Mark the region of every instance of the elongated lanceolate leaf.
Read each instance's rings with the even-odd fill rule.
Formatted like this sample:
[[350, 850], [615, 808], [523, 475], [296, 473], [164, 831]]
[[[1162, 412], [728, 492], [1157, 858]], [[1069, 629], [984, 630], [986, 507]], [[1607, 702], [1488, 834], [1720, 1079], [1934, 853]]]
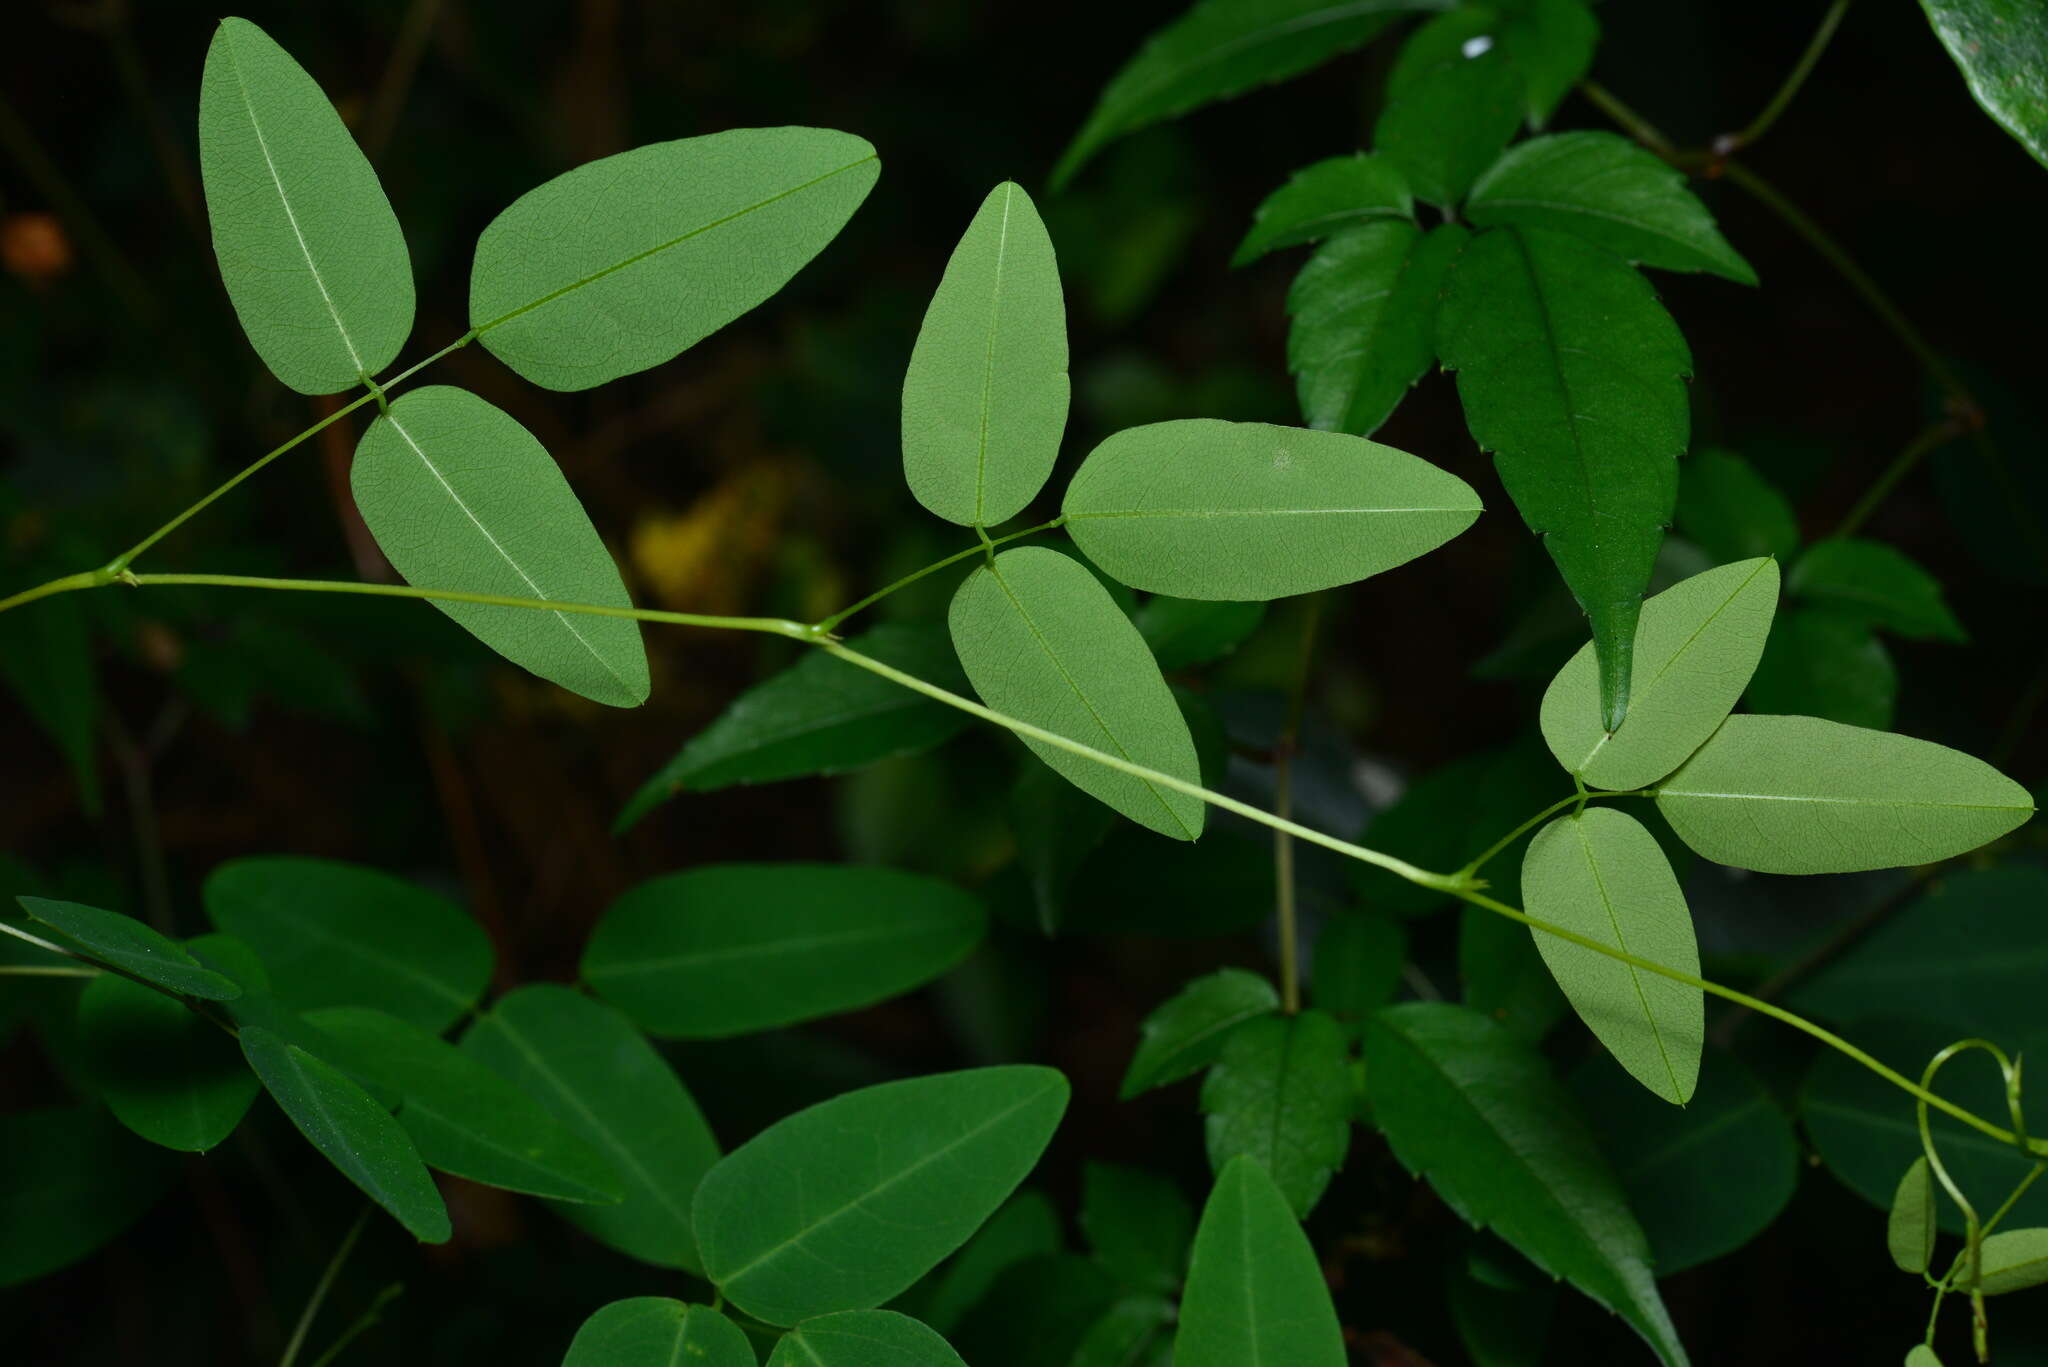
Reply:
[[1291, 1367], [1341, 1367], [1349, 1361], [1330, 1293], [1314, 1251], [1286, 1199], [1256, 1159], [1240, 1156], [1228, 1164], [1214, 1186], [1197, 1229], [1173, 1352], [1174, 1367], [1246, 1367], [1249, 1363]]
[[1310, 426], [1370, 436], [1434, 362], [1439, 302], [1451, 265], [1470, 236], [1466, 228], [1448, 223], [1424, 232], [1411, 223], [1389, 219], [1341, 232], [1318, 249], [1293, 282], [1287, 303], [1292, 319], [1288, 342], [1288, 364], [1295, 376], [1302, 414]]
[[1073, 478], [1063, 506], [1069, 533], [1089, 558], [1117, 580], [1141, 589], [1191, 598], [1237, 600], [1276, 598], [1351, 582], [1390, 569], [1439, 546], [1471, 525], [1481, 510], [1477, 493], [1456, 477], [1406, 453], [1341, 433], [1195, 418], [1126, 429], [1096, 447]]
[[1019, 513], [1039, 491], [1052, 471], [1067, 417], [1069, 398], [1065, 309], [1053, 246], [1035, 207], [1021, 187], [1007, 181], [989, 194], [957, 246], [925, 317], [904, 379], [902, 422], [904, 472], [919, 503], [940, 517], [966, 525], [996, 525]]
[[[1521, 886], [1529, 914], [1611, 947], [1698, 977], [1699, 955], [1691, 917], [1679, 885], [1654, 837], [1637, 820], [1614, 808], [1591, 808], [1576, 816], [1556, 819], [1535, 836], [1524, 860]], [[1531, 927], [1538, 950], [1580, 1017], [1629, 1073], [1663, 1099], [1682, 1106], [1690, 1099], [1697, 1079], [1704, 1038], [1703, 992]]]
[[1646, 282], [1620, 258], [1573, 237], [1543, 229], [1507, 228], [1479, 233], [1457, 259], [1439, 316], [1438, 345], [1443, 365], [1456, 371], [1468, 425], [1481, 447], [1494, 452], [1501, 476], [1525, 521], [1538, 533], [1591, 621], [1605, 728], [1619, 727], [1629, 707], [1631, 650], [1636, 618], [1676, 496], [1678, 456], [1687, 443], [1690, 413], [1683, 378], [1692, 365], [1686, 343]]
[[2020, 826], [2035, 810], [2028, 791], [1979, 759], [1926, 741], [1812, 718], [1748, 715], [1731, 716], [1686, 764], [1660, 786], [1657, 804], [1683, 841], [1709, 860], [1769, 873], [1836, 873], [1928, 863], [1969, 851]]
[[1903, 1272], [1925, 1274], [1930, 1266], [1938, 1225], [1935, 1193], [1929, 1165], [1924, 1154], [1915, 1160], [1901, 1179], [1891, 1206], [1887, 1223], [1887, 1245], [1894, 1262]]
[[770, 297], [834, 238], [873, 187], [880, 171], [874, 148], [861, 138], [824, 129], [786, 127], [736, 130], [645, 146], [582, 165], [525, 194], [494, 219], [479, 239], [471, 279], [470, 318], [484, 346], [531, 382], [559, 390], [582, 390], [667, 361]]
[[229, 1001], [241, 995], [241, 987], [232, 979], [205, 967], [174, 942], [135, 918], [85, 905], [22, 895], [16, 899], [32, 919], [54, 928], [88, 955], [168, 991], [206, 1000]]
[[1290, 1016], [1273, 1015], [1246, 1022], [1231, 1033], [1203, 1085], [1200, 1105], [1206, 1116], [1205, 1138], [1212, 1168], [1220, 1173], [1235, 1156], [1247, 1155], [1261, 1163], [1300, 1219], [1309, 1216], [1348, 1150], [1353, 1103], [1347, 1035], [1331, 1016], [1316, 1010]]
[[704, 1305], [691, 1305], [668, 1298], [649, 1296], [612, 1302], [588, 1317], [576, 1333], [561, 1367], [717, 1367], [757, 1367], [758, 1359], [744, 1332], [721, 1314]]
[[[537, 440], [511, 416], [464, 390], [431, 385], [405, 394], [370, 426], [358, 445], [351, 473], [351, 488], [364, 520], [393, 566], [415, 587], [624, 609], [632, 606], [615, 564], [558, 467]], [[637, 706], [650, 692], [647, 665], [637, 621], [591, 614], [435, 600], [435, 605], [507, 659], [574, 692], [612, 706]]]
[[936, 1075], [862, 1089], [788, 1116], [730, 1154], [707, 1174], [694, 1200], [695, 1225], [707, 1275], [737, 1307], [771, 1324], [787, 1324], [834, 1311], [872, 1308], [898, 1294], [966, 1240], [1011, 1193], [1036, 1162], [1064, 1112], [1070, 1089], [1060, 1073], [1041, 1067], [1007, 1066]]
[[350, 388], [392, 362], [412, 328], [415, 298], [407, 243], [376, 174], [320, 88], [295, 61], [257, 26], [240, 18], [223, 19], [208, 50], [201, 90], [199, 125], [200, 167], [216, 253], [229, 297], [254, 348], [281, 382], [304, 394], [328, 394]]
[[780, 1339], [769, 1359], [767, 1367], [967, 1367], [960, 1357], [937, 1332], [915, 1319], [890, 1310], [864, 1309], [828, 1314], [805, 1320]]
[[1557, 762], [1595, 787], [1622, 791], [1643, 787], [1671, 772], [1712, 735], [1742, 695], [1764, 651], [1778, 603], [1779, 575], [1774, 560], [1754, 559], [1713, 569], [1680, 582], [1644, 603], [1634, 643], [1630, 708], [1620, 728], [1611, 732], [1602, 725], [1597, 668], [1592, 645], [1584, 646], [1554, 678], [1543, 699], [1540, 725]]
[[1796, 562], [1787, 581], [1788, 591], [1818, 606], [1905, 637], [1963, 641], [1967, 636], [1945, 601], [1939, 582], [1917, 563], [1886, 544], [1854, 538], [1833, 538], [1813, 544]]
[[2048, 166], [2048, 15], [2028, 0], [1920, 0], [1931, 25], [1961, 71], [1976, 102], [2039, 161]]
[[[955, 594], [948, 617], [955, 648], [977, 693], [994, 710], [1192, 784], [1200, 782], [1199, 764], [1188, 727], [1143, 639], [1095, 576], [1067, 556], [1046, 548], [1028, 547], [1003, 552], [967, 577]], [[1025, 743], [1057, 772], [1132, 820], [1175, 839], [1192, 840], [1202, 831], [1205, 810], [1201, 800], [1033, 739]]]
[[17, 1109], [0, 1116], [0, 1151], [7, 1159], [0, 1167], [0, 1287], [14, 1287], [75, 1263], [114, 1239], [153, 1205], [178, 1172], [161, 1151], [136, 1141], [96, 1106]]
[[1220, 1054], [1230, 1033], [1247, 1021], [1278, 1011], [1278, 994], [1266, 978], [1242, 969], [1224, 969], [1193, 981], [1147, 1016], [1141, 1028], [1142, 1037], [1119, 1092], [1122, 1100], [1191, 1075], [1212, 1063]]
[[1253, 225], [1231, 261], [1240, 266], [1280, 248], [1314, 242], [1375, 219], [1412, 217], [1413, 201], [1402, 172], [1386, 159], [1362, 153], [1326, 159], [1302, 169], [1263, 202], [1255, 212]]

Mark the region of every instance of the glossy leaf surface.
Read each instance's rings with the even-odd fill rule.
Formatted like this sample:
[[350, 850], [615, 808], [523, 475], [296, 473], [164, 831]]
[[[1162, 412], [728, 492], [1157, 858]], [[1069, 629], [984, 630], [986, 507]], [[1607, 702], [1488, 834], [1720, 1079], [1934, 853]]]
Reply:
[[89, 982], [79, 998], [77, 1019], [81, 1054], [96, 1093], [127, 1128], [153, 1143], [175, 1150], [206, 1153], [233, 1132], [260, 1088], [230, 1036], [177, 1001], [147, 987], [107, 973]]
[[1206, 1115], [1205, 1138], [1212, 1169], [1220, 1173], [1239, 1155], [1252, 1157], [1266, 1170], [1299, 1218], [1307, 1218], [1343, 1161], [1349, 1145], [1353, 1105], [1348, 1040], [1342, 1028], [1328, 1014], [1313, 1010], [1290, 1016], [1270, 1015], [1247, 1022], [1230, 1034], [1202, 1086], [1201, 1108]]
[[2048, 15], [2026, 0], [1920, 0], [1934, 31], [1955, 61], [1978, 105], [2039, 161], [2048, 166]]
[[63, 937], [99, 961], [112, 965], [167, 991], [204, 1000], [226, 1001], [241, 996], [241, 988], [234, 980], [199, 963], [179, 945], [135, 918], [82, 904], [21, 895], [16, 900], [32, 919], [60, 931]]
[[1286, 1198], [1255, 1158], [1239, 1156], [1225, 1167], [1210, 1195], [1197, 1230], [1173, 1353], [1174, 1367], [1244, 1367], [1248, 1364], [1285, 1364], [1289, 1367], [1342, 1367], [1348, 1360], [1336, 1314], [1316, 1255]]
[[1404, 44], [1389, 81], [1389, 96], [1395, 98], [1448, 63], [1492, 57], [1501, 62], [1522, 102], [1528, 126], [1539, 129], [1590, 66], [1599, 28], [1584, 0], [1506, 0], [1502, 3], [1466, 3], [1416, 29]]
[[936, 1331], [912, 1318], [890, 1310], [864, 1309], [829, 1314], [807, 1319], [784, 1335], [770, 1356], [767, 1367], [967, 1367], [960, 1357]]
[[1220, 1055], [1229, 1034], [1245, 1022], [1278, 1011], [1279, 996], [1267, 978], [1245, 970], [1227, 968], [1195, 980], [1145, 1017], [1141, 1041], [1124, 1078], [1119, 1095], [1126, 1100], [1149, 1089], [1182, 1079], [1206, 1067]]
[[1323, 239], [1351, 227], [1380, 218], [1407, 218], [1412, 215], [1413, 201], [1402, 173], [1385, 159], [1362, 153], [1325, 159], [1296, 172], [1287, 183], [1267, 197], [1255, 212], [1253, 225], [1231, 262], [1241, 266], [1273, 251]]
[[758, 1359], [744, 1332], [714, 1309], [662, 1297], [647, 1296], [616, 1301], [595, 1312], [579, 1327], [561, 1367], [714, 1367], [757, 1367]]
[[1526, 112], [1523, 81], [1506, 54], [1489, 44], [1456, 43], [1446, 46], [1429, 40], [1432, 29], [1448, 25], [1463, 27], [1462, 16], [1454, 13], [1434, 20], [1404, 46], [1402, 59], [1388, 79], [1387, 102], [1373, 130], [1373, 148], [1403, 172], [1417, 198], [1444, 209], [1458, 204], [1481, 173], [1492, 164], [1520, 124]]

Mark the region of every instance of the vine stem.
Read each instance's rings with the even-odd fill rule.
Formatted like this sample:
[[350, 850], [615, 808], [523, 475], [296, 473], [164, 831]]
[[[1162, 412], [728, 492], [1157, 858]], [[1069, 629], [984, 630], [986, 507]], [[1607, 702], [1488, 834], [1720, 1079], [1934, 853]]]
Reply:
[[1926, 455], [1963, 435], [1967, 429], [1964, 423], [1952, 416], [1931, 424], [1915, 437], [1892, 461], [1852, 507], [1832, 534], [1835, 539], [1852, 536], [1884, 502], [1903, 479], [1912, 472]]
[[[1320, 593], [1309, 598], [1301, 631], [1296, 670], [1284, 726], [1274, 752], [1274, 814], [1284, 821], [1291, 817], [1293, 760], [1299, 747], [1310, 674], [1313, 663], [1325, 596]], [[1282, 829], [1274, 828], [1275, 898], [1283, 1012], [1296, 1015], [1301, 1006], [1297, 903], [1294, 850], [1291, 834]]]
[[1064, 525], [1066, 516], [1062, 515], [1044, 523], [990, 540], [983, 530], [981, 539], [975, 545], [934, 562], [872, 593], [816, 624], [819, 631], [832, 632], [847, 619], [929, 575], [974, 556], [984, 554], [1010, 542], [1059, 528]]
[[1622, 791], [1588, 790], [1581, 787], [1578, 791], [1553, 803], [1521, 823], [1458, 871], [1458, 876], [1467, 880], [1475, 878], [1485, 865], [1511, 845], [1521, 836], [1568, 807], [1581, 806], [1590, 799], [1653, 797], [1655, 793], [1653, 789]]
[[1740, 131], [1716, 141], [1717, 150], [1730, 151], [1756, 142], [1780, 117], [1804, 84], [1830, 43], [1850, 5], [1850, 0], [1833, 0], [1798, 61], [1766, 105], [1752, 121]]
[[312, 1323], [346, 1260], [366, 1227], [373, 1207], [366, 1205], [349, 1229], [316, 1283], [288, 1341], [279, 1362], [279, 1367], [292, 1367], [303, 1345]]

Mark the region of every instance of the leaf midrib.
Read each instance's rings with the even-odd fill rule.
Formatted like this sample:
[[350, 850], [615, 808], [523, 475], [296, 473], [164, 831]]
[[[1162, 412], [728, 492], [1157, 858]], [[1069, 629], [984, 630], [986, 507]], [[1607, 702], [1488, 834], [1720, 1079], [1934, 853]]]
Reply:
[[824, 947], [902, 939], [919, 940], [958, 928], [954, 924], [939, 920], [920, 923], [900, 923], [836, 932], [650, 958], [642, 956], [605, 968], [585, 970], [588, 980], [625, 977], [643, 973], [665, 971], [679, 967], [805, 954]]
[[[1574, 831], [1609, 922], [1617, 946], [1623, 953], [1633, 953], [1623, 929], [1612, 897], [1609, 893], [1583, 818], [1573, 821]], [[1649, 1025], [1671, 1087], [1671, 1095], [1668, 1099], [1678, 1104], [1683, 1093], [1664, 1041], [1664, 1033], [1656, 1014], [1649, 1005], [1641, 973], [1635, 964], [1623, 963], [1643, 1015]]]

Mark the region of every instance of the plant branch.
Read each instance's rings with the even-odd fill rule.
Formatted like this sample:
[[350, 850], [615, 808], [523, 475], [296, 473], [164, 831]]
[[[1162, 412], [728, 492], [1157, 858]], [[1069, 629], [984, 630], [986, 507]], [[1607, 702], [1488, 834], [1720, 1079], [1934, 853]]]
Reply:
[[1044, 523], [991, 540], [983, 532], [981, 540], [973, 546], [938, 560], [862, 598], [817, 624], [819, 631], [834, 632], [842, 622], [904, 588], [942, 569], [1005, 544], [1063, 526], [1065, 519], [1063, 515]]
[[[1274, 750], [1274, 814], [1285, 821], [1291, 817], [1293, 760], [1298, 750], [1308, 687], [1325, 595], [1311, 595], [1304, 613], [1295, 674], [1286, 719]], [[1275, 900], [1283, 1011], [1291, 1015], [1300, 1011], [1298, 922], [1293, 837], [1285, 830], [1276, 827], [1273, 834], [1275, 871]]]
[[349, 1229], [315, 1285], [280, 1358], [278, 1367], [292, 1367], [315, 1317], [329, 1292], [336, 1277], [367, 1225], [373, 1207], [366, 1205]]
[[1836, 538], [1850, 537], [1881, 506], [1902, 480], [1914, 470], [1926, 455], [1965, 434], [1969, 427], [1957, 417], [1950, 416], [1931, 424], [1916, 436], [1889, 464], [1846, 515], [1832, 534]]
[[1740, 148], [1755, 143], [1780, 117], [1804, 84], [1830, 43], [1849, 7], [1850, 0], [1834, 0], [1794, 67], [1759, 114], [1742, 130], [1716, 140], [1715, 150], [1725, 156]]
[[1551, 804], [1517, 826], [1458, 871], [1460, 877], [1472, 879], [1491, 861], [1524, 834], [1569, 807], [1582, 806], [1588, 800], [1600, 798], [1630, 798], [1655, 796], [1652, 789], [1625, 791], [1587, 790], [1582, 787], [1578, 791]]
[[383, 1309], [403, 1292], [403, 1284], [393, 1283], [380, 1290], [363, 1312], [320, 1356], [311, 1363], [309, 1367], [329, 1367], [354, 1340], [381, 1321]]

